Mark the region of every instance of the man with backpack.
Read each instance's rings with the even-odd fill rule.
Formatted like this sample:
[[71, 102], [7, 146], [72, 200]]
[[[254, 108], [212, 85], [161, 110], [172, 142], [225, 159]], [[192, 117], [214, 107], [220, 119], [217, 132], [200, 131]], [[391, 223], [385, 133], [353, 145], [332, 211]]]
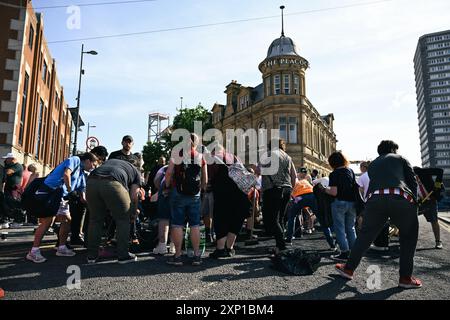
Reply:
[[[185, 224], [186, 215], [189, 223], [192, 246], [193, 246], [194, 254], [192, 265], [197, 266], [201, 264], [201, 256], [199, 247], [200, 243], [200, 194], [202, 189], [205, 189], [208, 180], [206, 163], [202, 155], [196, 151], [199, 139], [196, 134], [190, 134], [189, 146], [187, 145], [183, 148], [177, 156], [173, 151], [166, 174], [163, 193], [167, 194], [171, 190], [172, 207], [171, 220], [171, 238], [174, 243], [176, 252], [174, 256], [167, 261], [168, 264], [179, 266], [183, 265], [181, 258], [181, 250], [183, 238], [183, 228]], [[181, 163], [177, 162], [176, 156], [183, 158]]]
[[93, 153], [86, 153], [80, 156], [73, 156], [65, 160], [52, 171], [47, 177], [35, 179], [29, 186], [30, 190], [35, 189], [32, 195], [27, 195], [34, 205], [29, 208], [39, 220], [40, 224], [36, 230], [33, 245], [30, 251], [26, 256], [27, 260], [37, 263], [45, 262], [46, 258], [41, 255], [39, 247], [43, 237], [54, 220], [61, 222], [61, 226], [59, 230], [59, 245], [56, 254], [58, 256], [73, 256], [76, 254], [66, 246], [67, 239], [70, 228], [71, 217], [67, 198], [69, 198], [72, 192], [80, 192], [82, 201], [86, 203], [85, 196], [85, 188], [86, 184], [84, 171], [92, 171], [97, 165], [98, 158]]

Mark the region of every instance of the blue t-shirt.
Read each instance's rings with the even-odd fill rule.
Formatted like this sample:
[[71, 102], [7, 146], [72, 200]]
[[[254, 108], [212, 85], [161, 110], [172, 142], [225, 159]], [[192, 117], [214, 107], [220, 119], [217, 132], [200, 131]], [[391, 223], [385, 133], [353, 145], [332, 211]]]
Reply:
[[63, 179], [65, 169], [70, 169], [72, 171], [71, 178], [71, 189], [74, 191], [79, 191], [84, 192], [86, 188], [86, 184], [85, 175], [83, 171], [81, 160], [78, 156], [73, 156], [65, 160], [54, 169], [47, 177], [44, 182], [49, 188], [55, 189], [62, 186], [63, 188], [63, 196], [67, 196], [68, 192]]

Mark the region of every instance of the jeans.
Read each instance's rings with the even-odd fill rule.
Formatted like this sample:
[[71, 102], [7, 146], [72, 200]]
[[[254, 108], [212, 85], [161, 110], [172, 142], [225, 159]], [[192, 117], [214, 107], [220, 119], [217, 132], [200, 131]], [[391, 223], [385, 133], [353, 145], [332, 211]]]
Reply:
[[193, 196], [186, 195], [179, 193], [174, 188], [171, 194], [172, 205], [171, 216], [171, 227], [184, 227], [185, 223], [185, 218], [187, 215], [190, 228], [191, 227], [198, 227], [200, 224], [200, 207], [201, 203], [200, 198], [200, 194]]
[[336, 234], [336, 239], [341, 251], [343, 252], [347, 252], [352, 249], [356, 239], [356, 232], [355, 228], [356, 214], [355, 203], [347, 201], [341, 201], [336, 199], [331, 205], [333, 220], [333, 227]]
[[317, 203], [314, 194], [310, 193], [309, 194], [305, 194], [299, 197], [301, 199], [296, 203], [291, 199], [291, 206], [288, 212], [288, 224], [286, 238], [288, 241], [292, 239], [293, 235], [295, 232], [295, 222], [296, 218], [303, 208], [310, 207], [313, 212], [317, 212]]

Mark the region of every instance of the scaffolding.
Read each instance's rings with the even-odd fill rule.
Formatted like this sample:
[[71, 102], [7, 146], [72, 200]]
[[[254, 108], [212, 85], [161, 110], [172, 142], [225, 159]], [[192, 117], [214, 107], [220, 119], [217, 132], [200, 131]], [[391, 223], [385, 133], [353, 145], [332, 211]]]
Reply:
[[[153, 112], [149, 114], [148, 136], [148, 141], [151, 142], [159, 142], [161, 137], [161, 132], [162, 134], [163, 130], [169, 127], [170, 118], [167, 114], [163, 114], [158, 112]], [[163, 121], [167, 121], [167, 126], [164, 128], [162, 128], [162, 123]]]

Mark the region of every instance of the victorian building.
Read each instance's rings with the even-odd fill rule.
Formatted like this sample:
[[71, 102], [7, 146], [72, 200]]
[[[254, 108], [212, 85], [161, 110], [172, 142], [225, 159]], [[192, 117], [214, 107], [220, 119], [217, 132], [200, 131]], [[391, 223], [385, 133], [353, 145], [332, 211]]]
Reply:
[[306, 70], [309, 65], [308, 61], [299, 55], [295, 44], [291, 38], [285, 36], [283, 30], [281, 37], [274, 40], [268, 50], [266, 58], [259, 65], [259, 70], [262, 75], [262, 83], [255, 87], [245, 86], [235, 81], [227, 84], [225, 92], [227, 98], [225, 106], [217, 103], [212, 108], [213, 125], [222, 132], [225, 138], [226, 129], [257, 129], [264, 128], [268, 130], [269, 134], [271, 129], [279, 129], [280, 137], [287, 142], [287, 152], [293, 159], [296, 167], [306, 167], [311, 170], [316, 169], [322, 174], [327, 174], [331, 171], [327, 161], [328, 156], [336, 150], [336, 136], [333, 130], [334, 114], [320, 115], [306, 95]]

